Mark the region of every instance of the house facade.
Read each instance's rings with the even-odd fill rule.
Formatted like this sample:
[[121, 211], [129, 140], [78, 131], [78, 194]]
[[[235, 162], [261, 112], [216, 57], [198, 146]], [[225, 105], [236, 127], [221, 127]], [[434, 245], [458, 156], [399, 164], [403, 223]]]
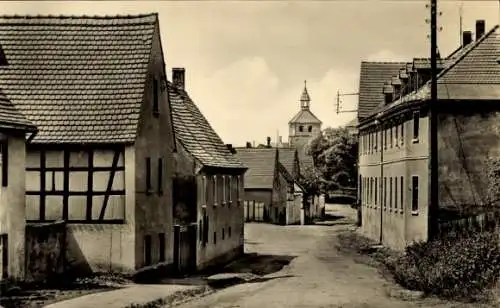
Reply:
[[288, 170], [280, 161], [280, 153], [279, 149], [267, 148], [235, 148], [237, 155], [242, 162], [249, 168], [245, 176], [245, 193], [244, 197], [245, 205], [245, 217], [246, 221], [256, 221], [267, 222], [277, 224], [292, 224], [299, 223], [300, 219], [302, 204], [302, 190]]
[[4, 281], [8, 279], [20, 280], [24, 279], [25, 273], [25, 228], [26, 224], [25, 217], [25, 184], [26, 138], [33, 138], [37, 133], [36, 127], [19, 112], [0, 89], [0, 135], [0, 164], [1, 168], [0, 177], [0, 282]]
[[62, 16], [5, 16], [0, 18], [0, 45], [6, 60], [0, 71], [0, 86], [16, 108], [38, 127], [38, 133], [26, 147], [26, 205], [25, 218], [28, 223], [44, 223], [61, 220], [67, 223], [66, 256], [69, 266], [77, 272], [110, 271], [136, 272], [160, 264], [173, 264], [172, 199], [173, 156], [176, 146], [172, 126], [172, 120], [166, 84], [166, 75], [157, 14], [134, 16], [94, 17]]
[[[173, 83], [169, 85], [169, 90], [178, 151], [175, 155], [175, 174], [174, 181], [187, 186], [183, 187], [177, 186], [174, 195], [174, 224], [181, 226], [194, 226], [197, 231], [188, 235], [188, 245], [193, 248], [188, 253], [192, 261], [184, 260], [197, 269], [201, 269], [214, 265], [226, 262], [244, 253], [244, 222], [243, 217], [244, 175], [246, 168], [228, 147], [223, 142], [189, 96], [185, 88], [185, 70], [181, 68], [174, 68], [172, 74]], [[185, 195], [181, 197], [178, 192], [186, 191]], [[188, 187], [195, 187], [194, 191]]]
[[[438, 62], [438, 96], [437, 107], [438, 183], [430, 183], [429, 159], [431, 155], [429, 144], [430, 61], [426, 59], [416, 59], [411, 63], [404, 64], [396, 76], [387, 79], [379, 89], [385, 99], [360, 121], [359, 186], [362, 214], [362, 229], [365, 234], [385, 245], [401, 250], [411, 242], [429, 239], [429, 219], [440, 219], [450, 213], [473, 214], [489, 204], [485, 197], [488, 184], [484, 176], [488, 167], [487, 160], [500, 158], [498, 133], [500, 90], [498, 51], [500, 36], [497, 26], [485, 34], [484, 21], [476, 21], [476, 40], [472, 42], [470, 32], [464, 32], [464, 45], [447, 57]], [[430, 185], [437, 185], [439, 205], [434, 217], [429, 217]]]

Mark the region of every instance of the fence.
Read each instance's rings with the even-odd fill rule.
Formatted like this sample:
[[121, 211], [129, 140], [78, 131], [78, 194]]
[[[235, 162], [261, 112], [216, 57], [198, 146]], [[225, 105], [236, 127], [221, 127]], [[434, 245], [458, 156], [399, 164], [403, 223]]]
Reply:
[[500, 227], [500, 212], [491, 210], [491, 211], [465, 217], [458, 218], [452, 219], [441, 219], [438, 224], [438, 236], [441, 237], [447, 235], [454, 234], [458, 235], [465, 234], [473, 232], [490, 231], [494, 230], [498, 227]]

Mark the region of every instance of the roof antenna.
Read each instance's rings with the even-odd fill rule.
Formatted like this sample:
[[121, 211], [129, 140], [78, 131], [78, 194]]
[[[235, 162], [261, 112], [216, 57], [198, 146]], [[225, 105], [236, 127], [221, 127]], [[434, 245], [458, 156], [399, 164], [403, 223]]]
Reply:
[[[460, 42], [460, 46], [463, 46], [463, 34], [462, 36], [463, 28], [463, 1], [460, 2], [459, 11], [459, 29], [460, 33], [459, 34]], [[499, 1], [500, 3], [500, 0]]]

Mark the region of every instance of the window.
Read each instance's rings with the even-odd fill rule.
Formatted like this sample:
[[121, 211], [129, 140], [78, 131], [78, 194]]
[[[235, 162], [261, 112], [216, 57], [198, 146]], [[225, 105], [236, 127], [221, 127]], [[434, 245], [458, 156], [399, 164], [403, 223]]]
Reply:
[[225, 175], [222, 175], [222, 201], [222, 205], [225, 205], [226, 201], [227, 201], [226, 196], [227, 186], [226, 188], [227, 178]]
[[384, 145], [384, 150], [387, 149], [387, 129], [384, 129], [383, 135], [384, 143], [383, 141]]
[[165, 260], [165, 241], [166, 241], [165, 237], [165, 233], [160, 233], [159, 236], [159, 262], [164, 262]]
[[158, 193], [159, 195], [163, 195], [163, 163], [162, 158], [159, 158], [158, 161]]
[[7, 188], [8, 184], [8, 142], [9, 141], [5, 140], [1, 142], [0, 143], [0, 150], [2, 169], [2, 186]]
[[390, 127], [389, 132], [390, 133], [389, 140], [389, 148], [392, 148], [393, 146], [393, 127]]
[[152, 261], [152, 260], [151, 251], [152, 253], [151, 244], [151, 237], [150, 235], [146, 235], [144, 238], [144, 263], [146, 266], [151, 265]]
[[240, 199], [240, 195], [239, 197], [240, 189], [240, 176], [237, 176], [236, 179], [236, 199], [239, 203]]
[[233, 182], [233, 176], [229, 175], [228, 178], [227, 192], [228, 194], [227, 199], [229, 204], [233, 203], [232, 202], [232, 198]]
[[4, 280], [4, 279], [8, 278], [9, 274], [8, 267], [9, 269], [9, 258], [8, 254], [9, 250], [8, 239], [8, 234], [0, 234], [0, 280]]
[[373, 178], [370, 178], [370, 204], [372, 205], [374, 204], [373, 200], [374, 202], [373, 197]]
[[401, 125], [401, 145], [404, 145], [404, 121]]
[[231, 236], [231, 228], [229, 225], [228, 230], [228, 238], [232, 237]]
[[208, 197], [209, 191], [207, 183], [207, 179], [206, 176], [202, 176], [202, 197], [203, 203], [204, 205], [208, 204]]
[[225, 230], [226, 229], [222, 228], [222, 240], [226, 239], [225, 238]]
[[394, 177], [394, 210], [396, 211], [398, 208], [398, 200], [397, 195], [398, 197], [398, 192], [397, 177]]
[[202, 209], [203, 225], [203, 238], [202, 242], [204, 246], [205, 245], [209, 242], [209, 219], [205, 208]]
[[213, 192], [213, 205], [216, 206], [217, 206], [217, 177], [215, 174], [213, 177], [213, 182], [212, 180], [213, 186], [212, 184]]
[[386, 209], [387, 205], [387, 179], [388, 178], [384, 177], [383, 190], [384, 195], [383, 200], [384, 200], [383, 203], [384, 210]]
[[149, 193], [150, 193], [152, 189], [151, 176], [151, 161], [150, 157], [147, 157], [146, 160], [146, 192]]
[[404, 188], [403, 181], [403, 176], [401, 176], [400, 179], [400, 207], [402, 212], [404, 208], [404, 190], [403, 186]]
[[379, 178], [375, 177], [374, 182], [374, 202], [376, 206], [378, 203], [378, 194], [377, 179]]
[[413, 142], [418, 142], [419, 136], [419, 117], [420, 119], [419, 112], [417, 111], [413, 113]]
[[308, 126], [308, 132], [312, 132], [312, 126]]
[[299, 126], [299, 132], [303, 132], [303, 126], [301, 126], [303, 125]]
[[215, 245], [217, 241], [217, 235], [215, 231], [213, 234], [213, 244]]
[[154, 77], [153, 84], [153, 115], [156, 117], [158, 117], [159, 113], [158, 90], [158, 80], [155, 78]]
[[418, 199], [419, 181], [418, 176], [412, 176], [412, 214], [418, 214], [419, 205], [418, 204], [419, 200]]
[[393, 179], [394, 178], [390, 177], [389, 182], [390, 182], [389, 185], [389, 209], [392, 210], [392, 197], [393, 183]]
[[394, 143], [395, 147], [398, 147], [399, 145], [399, 125], [395, 126], [395, 134]]

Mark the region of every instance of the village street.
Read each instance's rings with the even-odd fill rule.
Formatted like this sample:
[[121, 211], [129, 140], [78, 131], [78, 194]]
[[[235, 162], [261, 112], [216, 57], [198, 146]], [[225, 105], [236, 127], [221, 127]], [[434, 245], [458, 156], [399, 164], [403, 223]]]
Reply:
[[265, 277], [273, 278], [263, 282], [247, 283], [227, 288], [210, 295], [187, 303], [179, 307], [186, 308], [213, 308], [246, 307], [250, 308], [279, 307], [412, 307], [411, 302], [390, 298], [386, 295], [385, 280], [378, 274], [376, 269], [364, 264], [357, 263], [351, 258], [340, 253], [336, 248], [336, 234], [348, 228], [353, 228], [352, 222], [355, 218], [355, 211], [348, 206], [327, 205], [327, 213], [328, 217], [337, 216], [344, 216], [345, 218], [331, 220], [323, 225], [305, 226], [280, 226], [264, 224], [245, 224], [246, 248], [247, 252], [285, 257], [290, 256], [295, 257], [288, 266], [277, 272]]

